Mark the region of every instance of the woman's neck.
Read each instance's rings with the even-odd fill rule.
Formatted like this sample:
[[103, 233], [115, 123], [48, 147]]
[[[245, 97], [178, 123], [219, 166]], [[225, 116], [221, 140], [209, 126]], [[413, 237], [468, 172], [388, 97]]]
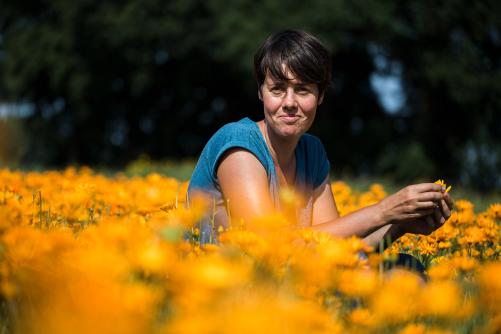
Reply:
[[290, 183], [295, 176], [295, 169], [296, 165], [295, 156], [295, 148], [300, 138], [288, 139], [290, 138], [285, 139], [278, 136], [271, 131], [267, 126], [265, 120], [258, 122], [259, 127], [262, 133], [270, 152], [275, 165], [280, 168], [280, 170], [288, 180], [287, 183]]

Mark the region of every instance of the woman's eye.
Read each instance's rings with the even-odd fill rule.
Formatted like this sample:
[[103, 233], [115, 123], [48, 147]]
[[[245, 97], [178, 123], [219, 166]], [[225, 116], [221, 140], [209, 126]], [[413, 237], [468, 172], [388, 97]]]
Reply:
[[305, 87], [300, 87], [296, 89], [297, 93], [302, 94], [308, 94], [309, 92], [309, 90]]
[[269, 90], [274, 94], [282, 94], [283, 92], [283, 88], [279, 87], [273, 87]]

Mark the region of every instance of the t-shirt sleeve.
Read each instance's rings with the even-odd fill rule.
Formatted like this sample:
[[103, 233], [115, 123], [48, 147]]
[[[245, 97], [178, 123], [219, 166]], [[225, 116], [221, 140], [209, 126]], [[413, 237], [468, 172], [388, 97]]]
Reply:
[[312, 181], [314, 189], [321, 185], [328, 175], [330, 170], [330, 163], [327, 157], [327, 154], [323, 145], [319, 139], [315, 137], [314, 137], [312, 151], [315, 152], [314, 155], [315, 167]]
[[211, 141], [209, 156], [209, 160], [211, 176], [216, 185], [217, 183], [217, 169], [221, 161], [220, 161], [225, 152], [234, 148], [240, 148], [248, 151], [254, 155], [267, 171], [269, 169], [266, 162], [266, 154], [260, 144], [257, 136], [253, 133], [248, 131], [244, 128], [236, 127], [228, 127], [223, 129], [212, 138]]
[[240, 140], [233, 140], [225, 142], [221, 145], [218, 145], [214, 151], [212, 156], [210, 169], [211, 169], [213, 178], [217, 178], [217, 169], [221, 161], [220, 161], [225, 152], [231, 149], [236, 148], [240, 148], [248, 151], [257, 157], [259, 155], [255, 153], [255, 149], [249, 142], [245, 142]]

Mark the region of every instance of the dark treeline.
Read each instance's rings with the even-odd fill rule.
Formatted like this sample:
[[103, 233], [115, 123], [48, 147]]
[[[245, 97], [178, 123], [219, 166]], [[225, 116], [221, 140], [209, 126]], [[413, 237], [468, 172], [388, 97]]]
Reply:
[[[332, 53], [334, 79], [312, 131], [322, 139], [328, 151], [334, 173], [390, 175], [400, 181], [437, 178], [459, 181], [485, 189], [501, 186], [501, 2], [494, 0], [475, 1], [457, 0], [442, 1], [366, 0], [255, 1], [189, 0], [134, 0], [112, 1], [84, 0], [2, 1], [0, 7], [0, 103], [19, 103], [29, 105], [31, 110], [23, 120], [27, 143], [22, 162], [53, 167], [75, 164], [122, 166], [145, 152], [153, 158], [196, 156], [212, 133], [225, 123], [248, 116], [256, 120], [262, 115], [252, 70], [253, 53], [266, 36], [277, 30], [290, 27], [308, 30], [321, 38]], [[385, 111], [374, 88], [375, 78], [389, 78], [401, 82], [400, 104], [390, 113]]]

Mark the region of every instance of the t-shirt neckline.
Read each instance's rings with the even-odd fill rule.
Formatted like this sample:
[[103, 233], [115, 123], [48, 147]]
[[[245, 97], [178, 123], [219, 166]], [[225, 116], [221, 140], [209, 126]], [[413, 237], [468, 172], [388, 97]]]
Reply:
[[[242, 119], [249, 123], [252, 123], [259, 136], [260, 139], [265, 148], [271, 163], [271, 167], [274, 179], [276, 184], [277, 190], [280, 190], [280, 184], [278, 180], [274, 163], [271, 154], [271, 152], [257, 123], [248, 117], [244, 117], [246, 118]], [[296, 169], [294, 183], [294, 188], [297, 192], [299, 190], [301, 185], [299, 179], [300, 181], [299, 173], [302, 173], [304, 168], [303, 159], [298, 158], [300, 154], [299, 151], [299, 147], [302, 141], [303, 136], [301, 136], [295, 148], [294, 152], [296, 160]]]

